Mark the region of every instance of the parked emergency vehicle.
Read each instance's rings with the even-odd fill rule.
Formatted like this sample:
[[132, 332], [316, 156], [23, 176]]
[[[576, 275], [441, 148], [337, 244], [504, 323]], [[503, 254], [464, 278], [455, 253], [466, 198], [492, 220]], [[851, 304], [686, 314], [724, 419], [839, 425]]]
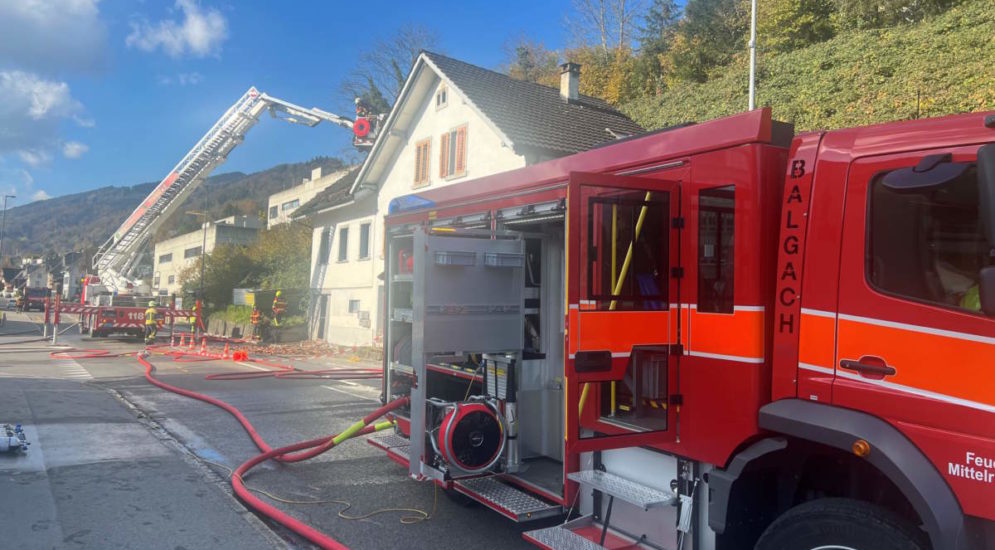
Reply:
[[995, 549], [995, 115], [973, 114], [796, 135], [764, 109], [708, 122], [654, 132], [540, 164], [394, 200], [386, 224], [387, 289], [384, 400], [410, 395], [411, 406], [397, 415], [398, 433], [371, 440], [412, 475], [471, 498], [518, 522], [571, 512], [568, 523], [527, 531], [524, 538], [543, 548], [831, 549]]
[[25, 312], [33, 310], [44, 311], [45, 307], [46, 301], [51, 295], [50, 289], [46, 288], [30, 288], [26, 287], [18, 298], [18, 302], [17, 306], [19, 310]]

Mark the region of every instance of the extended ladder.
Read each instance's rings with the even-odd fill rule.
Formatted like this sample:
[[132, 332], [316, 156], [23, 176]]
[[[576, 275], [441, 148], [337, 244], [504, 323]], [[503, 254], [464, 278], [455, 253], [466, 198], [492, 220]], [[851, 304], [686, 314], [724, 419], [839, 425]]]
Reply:
[[226, 160], [228, 154], [243, 141], [245, 135], [258, 121], [259, 116], [265, 108], [275, 117], [292, 123], [313, 126], [325, 121], [352, 129], [353, 121], [316, 108], [307, 109], [264, 94], [252, 87], [226, 112], [154, 189], [95, 254], [92, 265], [108, 290], [125, 290], [131, 285], [137, 286], [134, 274], [144, 246], [168, 217], [175, 212], [187, 197], [215, 168]]

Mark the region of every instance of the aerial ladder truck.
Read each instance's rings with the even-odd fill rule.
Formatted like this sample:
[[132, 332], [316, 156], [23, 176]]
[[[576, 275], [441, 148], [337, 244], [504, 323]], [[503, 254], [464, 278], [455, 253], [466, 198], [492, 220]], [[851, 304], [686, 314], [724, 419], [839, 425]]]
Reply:
[[[356, 100], [356, 119], [350, 119], [316, 108], [305, 108], [258, 91], [252, 86], [225, 113], [165, 177], [97, 251], [92, 260], [92, 273], [84, 277], [81, 304], [59, 304], [56, 312], [81, 314], [81, 328], [94, 336], [104, 336], [110, 333], [141, 333], [145, 303], [153, 298], [151, 288], [138, 273], [149, 240], [185, 200], [242, 141], [249, 130], [257, 124], [263, 112], [268, 111], [274, 117], [290, 123], [313, 127], [324, 121], [354, 130], [353, 145], [362, 151], [370, 148], [375, 140], [383, 115], [372, 114], [360, 100]], [[195, 315], [195, 311], [170, 308], [164, 310], [164, 322]]]

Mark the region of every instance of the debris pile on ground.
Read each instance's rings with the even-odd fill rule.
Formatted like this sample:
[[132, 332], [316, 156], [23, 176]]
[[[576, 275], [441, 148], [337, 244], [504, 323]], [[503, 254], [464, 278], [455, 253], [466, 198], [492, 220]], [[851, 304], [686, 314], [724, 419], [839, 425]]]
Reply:
[[356, 357], [360, 359], [379, 361], [382, 357], [382, 349], [370, 347], [337, 346], [324, 341], [305, 340], [300, 342], [286, 343], [256, 344], [253, 350], [254, 354], [269, 356], [296, 357], [314, 357], [337, 356]]

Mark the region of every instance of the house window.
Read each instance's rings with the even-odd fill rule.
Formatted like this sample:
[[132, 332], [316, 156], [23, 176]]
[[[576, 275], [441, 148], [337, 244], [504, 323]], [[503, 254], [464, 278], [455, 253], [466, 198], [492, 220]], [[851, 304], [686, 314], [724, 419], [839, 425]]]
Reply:
[[154, 277], [153, 286], [154, 288], [158, 288], [160, 284], [160, 275], [157, 271]]
[[436, 108], [439, 109], [446, 107], [448, 103], [448, 92], [446, 86], [441, 86], [438, 90], [436, 94], [435, 99]]
[[328, 264], [330, 255], [332, 235], [333, 229], [326, 230], [322, 230], [319, 245], [319, 264]]
[[269, 208], [269, 219], [273, 219], [277, 217], [279, 213], [279, 209], [278, 206], [274, 205]]
[[360, 309], [360, 300], [354, 299], [350, 299], [348, 305], [348, 313], [358, 313]]
[[167, 281], [169, 282], [166, 284], [170, 284], [170, 285], [175, 283], [175, 276], [173, 275], [169, 275]]
[[360, 226], [359, 257], [361, 259], [369, 259], [370, 255], [369, 245], [370, 243], [370, 233], [371, 223], [365, 223]]
[[184, 258], [187, 259], [197, 257], [201, 255], [202, 247], [198, 246], [197, 247], [186, 249], [184, 252]]
[[163, 254], [159, 256], [159, 262], [160, 264], [164, 263], [168, 263], [172, 261], [172, 253], [167, 253], [169, 254]]
[[440, 139], [440, 178], [445, 178], [465, 175], [466, 166], [466, 142], [467, 126], [463, 125], [443, 134]]
[[348, 239], [348, 227], [344, 227], [339, 230], [339, 238], [338, 261], [343, 262], [347, 261]]
[[416, 143], [415, 160], [415, 169], [414, 186], [420, 186], [429, 184], [429, 157], [430, 153], [431, 139], [426, 139]]
[[281, 207], [282, 211], [285, 212], [296, 209], [300, 204], [299, 198], [294, 200], [283, 203]]

